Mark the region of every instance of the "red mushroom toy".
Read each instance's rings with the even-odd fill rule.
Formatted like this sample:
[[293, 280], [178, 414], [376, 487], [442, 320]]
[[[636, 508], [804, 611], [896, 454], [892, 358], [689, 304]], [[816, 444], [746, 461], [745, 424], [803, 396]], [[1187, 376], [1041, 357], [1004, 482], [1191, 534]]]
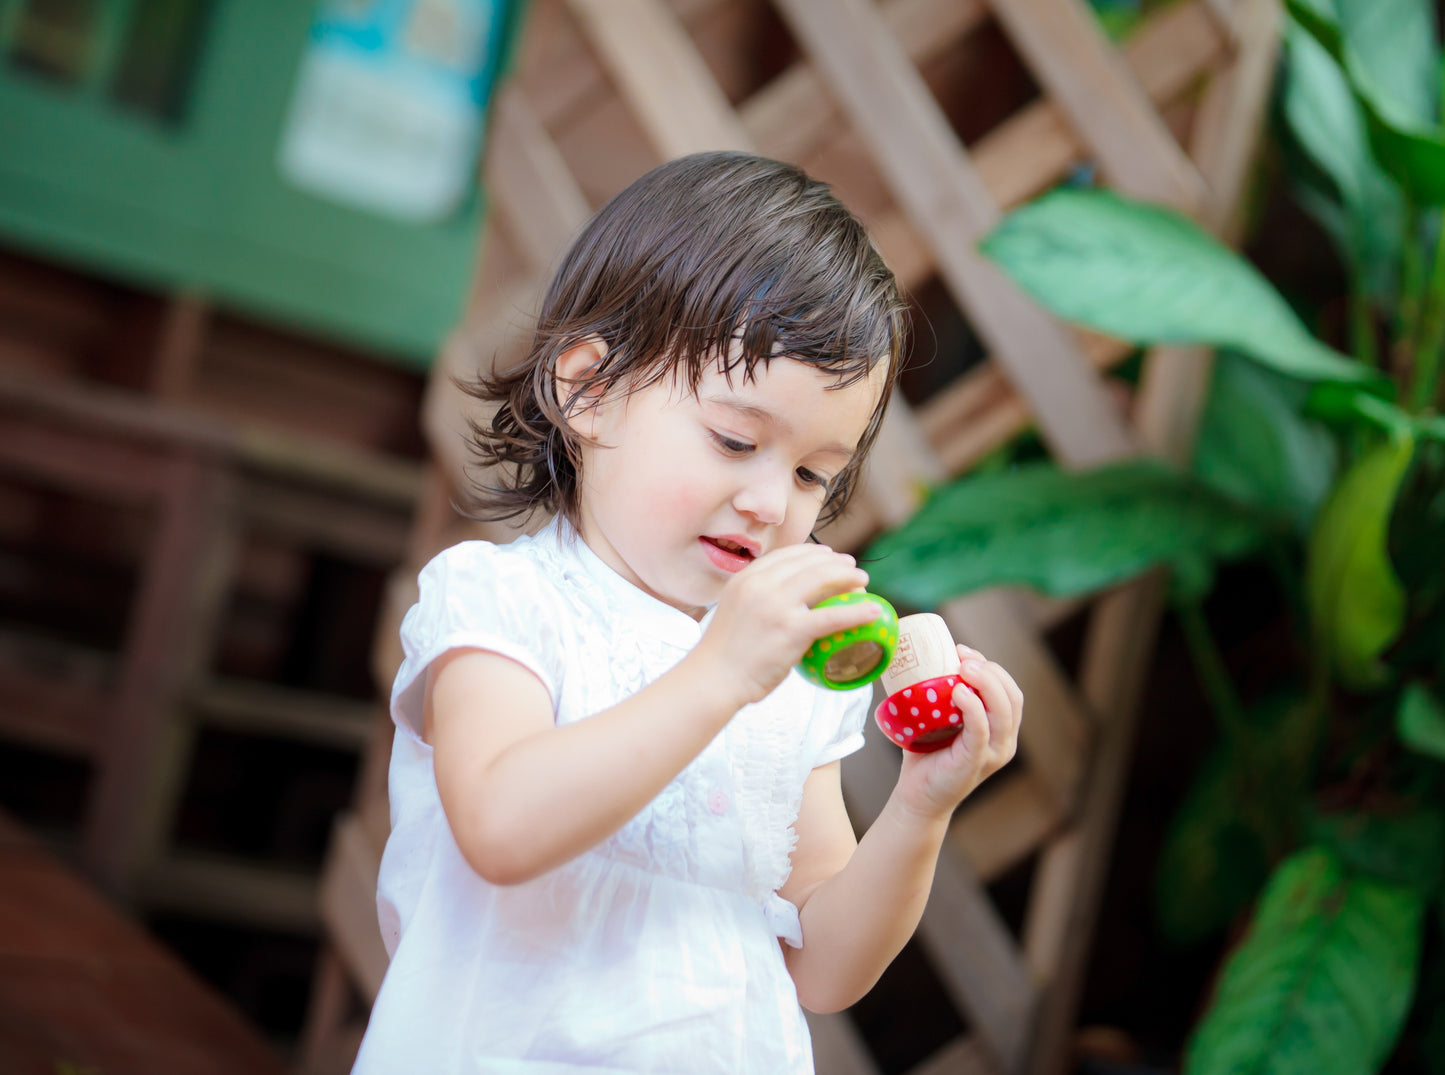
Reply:
[[936, 614], [922, 613], [900, 617], [898, 646], [880, 681], [886, 696], [875, 710], [875, 721], [889, 739], [908, 751], [920, 754], [945, 748], [963, 727], [963, 715], [952, 699], [954, 688], [963, 682], [959, 673], [961, 664], [955, 643], [944, 620]]

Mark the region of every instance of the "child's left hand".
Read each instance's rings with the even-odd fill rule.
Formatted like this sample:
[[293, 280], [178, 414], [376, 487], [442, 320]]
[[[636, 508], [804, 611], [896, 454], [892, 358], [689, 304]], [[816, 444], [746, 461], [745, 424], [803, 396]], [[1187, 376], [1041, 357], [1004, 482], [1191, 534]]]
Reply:
[[947, 747], [930, 753], [905, 753], [897, 791], [910, 809], [925, 816], [946, 817], [984, 780], [1009, 762], [1015, 755], [1024, 702], [1023, 693], [1006, 670], [969, 647], [957, 645], [962, 666], [959, 673], [964, 682], [954, 689], [953, 699], [963, 715], [963, 728]]

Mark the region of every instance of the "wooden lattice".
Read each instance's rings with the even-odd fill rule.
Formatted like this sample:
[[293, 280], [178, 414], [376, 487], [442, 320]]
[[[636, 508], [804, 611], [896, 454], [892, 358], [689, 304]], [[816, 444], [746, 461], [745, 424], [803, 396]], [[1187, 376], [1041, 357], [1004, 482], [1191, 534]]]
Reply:
[[[827, 182], [861, 215], [906, 289], [940, 280], [991, 356], [913, 410], [895, 398], [856, 506], [824, 539], [847, 550], [912, 513], [920, 488], [955, 475], [1030, 425], [1062, 466], [1083, 468], [1144, 451], [1181, 461], [1189, 448], [1209, 374], [1209, 356], [1169, 347], [1152, 352], [1127, 415], [1100, 377], [1129, 349], [1058, 325], [974, 252], [978, 240], [1006, 209], [1043, 191], [1084, 162], [1115, 189], [1178, 208], [1230, 240], [1267, 96], [1278, 34], [1275, 0], [1180, 0], [1151, 14], [1120, 49], [1111, 46], [1083, 0], [773, 0], [802, 56], [735, 104], [738, 63], [761, 4], [730, 0], [535, 0], [517, 70], [496, 101], [483, 175], [493, 203], [470, 314], [435, 367], [424, 415], [434, 460], [428, 504], [418, 521], [411, 568], [399, 575], [377, 648], [378, 681], [389, 682], [396, 666], [395, 627], [414, 594], [415, 569], [439, 548], [472, 533], [506, 539], [505, 530], [464, 525], [448, 510], [450, 491], [464, 482], [461, 434], [470, 402], [450, 381], [488, 362], [509, 360], [554, 261], [595, 206], [656, 162], [699, 150], [736, 147], [797, 162]], [[1164, 591], [1157, 574], [1093, 599], [1078, 679], [1063, 670], [1041, 632], [1077, 608], [1012, 591], [977, 592], [940, 609], [958, 636], [1012, 670], [1029, 697], [1019, 760], [957, 813], [918, 936], [969, 1032], [913, 1072], [1056, 1072], [1064, 1069]], [[341, 824], [323, 889], [332, 942], [312, 1016], [311, 1055], [319, 1069], [342, 1016], [340, 994], [348, 979], [369, 999], [385, 970], [372, 910], [376, 860], [385, 835], [384, 768], [389, 729], [382, 729], [357, 812]], [[964, 149], [919, 68], [948, 56], [991, 20], [1002, 29], [1043, 93]], [[896, 779], [897, 750], [877, 737], [843, 768], [845, 796], [861, 823], [875, 816]], [[845, 1013], [812, 1019], [818, 1070], [826, 1075], [868, 1075], [878, 1069]], [[1036, 863], [1021, 937], [1004, 924], [984, 885], [1032, 857]]]

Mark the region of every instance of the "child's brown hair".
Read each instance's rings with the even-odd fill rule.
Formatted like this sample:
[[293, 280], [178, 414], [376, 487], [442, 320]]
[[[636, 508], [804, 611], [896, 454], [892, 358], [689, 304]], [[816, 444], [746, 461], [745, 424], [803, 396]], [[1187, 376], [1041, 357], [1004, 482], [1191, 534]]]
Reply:
[[[830, 485], [819, 522], [836, 517], [845, 507], [877, 430], [901, 360], [905, 319], [896, 283], [859, 222], [824, 185], [790, 164], [740, 153], [714, 152], [679, 158], [653, 169], [620, 192], [593, 217], [568, 251], [547, 291], [528, 354], [518, 366], [463, 386], [472, 396], [498, 406], [489, 423], [472, 423], [472, 447], [479, 462], [500, 479], [476, 489], [472, 508], [480, 518], [509, 519], [542, 508], [577, 522], [580, 452], [565, 416], [584, 394], [596, 399], [616, 388], [633, 392], [669, 376], [683, 376], [694, 391], [705, 368], [720, 363], [729, 375], [740, 366], [745, 379], [775, 356], [798, 360], [836, 375], [838, 387], [854, 383], [883, 361], [885, 388], [851, 463]], [[605, 359], [558, 399], [556, 364], [560, 355], [594, 337], [607, 345]]]

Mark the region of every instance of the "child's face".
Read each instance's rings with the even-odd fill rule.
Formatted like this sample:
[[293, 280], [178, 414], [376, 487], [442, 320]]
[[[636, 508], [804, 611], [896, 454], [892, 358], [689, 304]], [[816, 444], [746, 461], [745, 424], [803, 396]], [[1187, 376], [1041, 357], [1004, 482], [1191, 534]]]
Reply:
[[629, 397], [615, 394], [573, 420], [580, 432], [600, 443], [583, 446], [580, 522], [583, 539], [614, 570], [653, 596], [698, 618], [718, 598], [726, 581], [759, 555], [807, 540], [826, 497], [826, 486], [845, 468], [866, 428], [884, 385], [882, 369], [845, 388], [830, 388], [835, 377], [801, 362], [779, 357], [746, 382], [738, 369], [730, 382], [716, 366], [704, 375], [696, 392], [666, 379]]

